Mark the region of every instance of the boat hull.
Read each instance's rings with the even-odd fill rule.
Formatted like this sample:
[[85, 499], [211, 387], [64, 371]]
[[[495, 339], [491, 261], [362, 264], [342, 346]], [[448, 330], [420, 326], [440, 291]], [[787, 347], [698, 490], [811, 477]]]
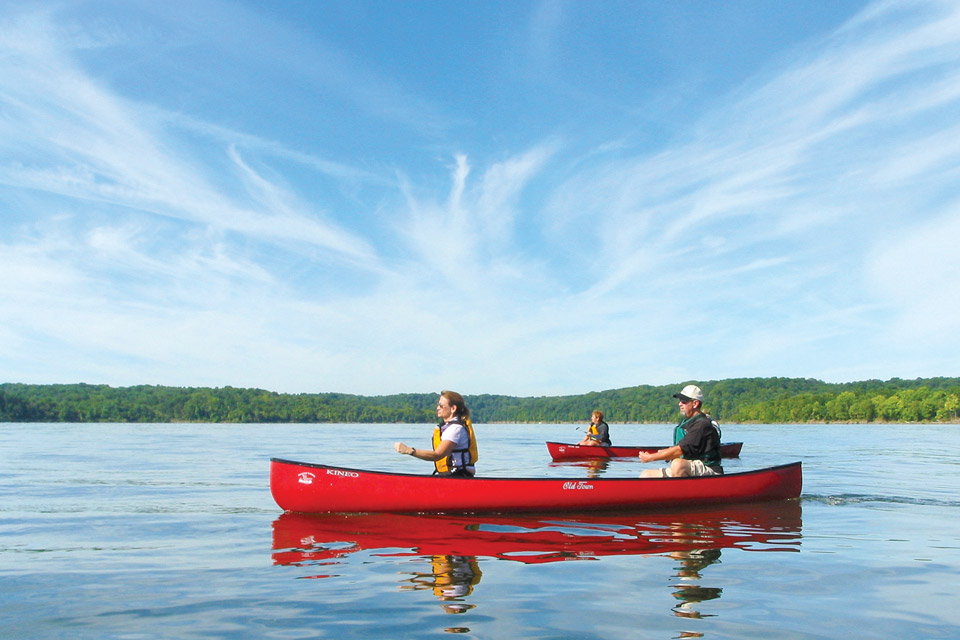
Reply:
[[695, 478], [451, 478], [361, 470], [271, 458], [270, 490], [278, 506], [285, 511], [305, 513], [433, 512], [454, 513], [598, 511], [754, 502], [799, 497], [802, 486], [801, 462], [758, 470]]
[[[554, 461], [573, 459], [629, 457], [636, 458], [641, 451], [651, 453], [667, 447], [661, 446], [585, 446], [574, 444], [547, 441], [546, 444], [551, 457]], [[743, 444], [742, 442], [733, 442], [729, 443], [721, 443], [721, 458], [734, 458], [739, 457]]]

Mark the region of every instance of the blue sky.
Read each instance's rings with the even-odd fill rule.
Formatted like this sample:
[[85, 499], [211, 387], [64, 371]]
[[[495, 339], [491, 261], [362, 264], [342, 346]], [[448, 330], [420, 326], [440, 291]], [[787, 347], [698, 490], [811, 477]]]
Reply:
[[960, 5], [954, 2], [442, 2], [10, 1], [0, 4], [0, 382], [257, 387], [276, 391], [381, 394], [455, 389], [465, 394], [547, 395], [738, 377], [806, 377], [832, 381], [960, 375]]

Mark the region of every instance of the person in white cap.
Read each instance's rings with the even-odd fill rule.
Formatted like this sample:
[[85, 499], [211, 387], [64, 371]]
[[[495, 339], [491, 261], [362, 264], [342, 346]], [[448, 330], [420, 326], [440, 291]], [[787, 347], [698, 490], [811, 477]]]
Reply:
[[670, 461], [670, 466], [660, 469], [648, 469], [641, 472], [641, 477], [676, 477], [718, 475], [724, 473], [720, 461], [720, 433], [716, 422], [709, 416], [701, 411], [703, 400], [702, 390], [698, 386], [690, 384], [672, 396], [678, 399], [678, 405], [683, 418], [674, 430], [674, 445], [653, 453], [639, 452], [641, 462]]

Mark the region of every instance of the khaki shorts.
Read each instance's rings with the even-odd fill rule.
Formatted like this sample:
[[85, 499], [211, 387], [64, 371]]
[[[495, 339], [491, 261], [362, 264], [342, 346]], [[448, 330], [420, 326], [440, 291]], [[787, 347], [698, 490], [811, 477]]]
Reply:
[[[694, 477], [719, 475], [714, 470], [707, 466], [700, 460], [691, 460], [693, 461], [688, 461], [690, 470], [690, 476]], [[669, 467], [663, 468], [663, 477], [672, 477]]]

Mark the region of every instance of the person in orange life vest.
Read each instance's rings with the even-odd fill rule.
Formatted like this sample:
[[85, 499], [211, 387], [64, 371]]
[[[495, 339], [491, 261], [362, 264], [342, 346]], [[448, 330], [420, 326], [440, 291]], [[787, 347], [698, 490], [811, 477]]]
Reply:
[[399, 442], [395, 443], [394, 448], [399, 453], [434, 462], [436, 470], [434, 474], [450, 477], [473, 477], [475, 473], [475, 464], [477, 460], [477, 445], [470, 418], [470, 412], [462, 396], [458, 393], [446, 390], [441, 392], [436, 409], [437, 416], [441, 423], [434, 431], [433, 442], [433, 449], [418, 449]]
[[688, 385], [673, 396], [678, 399], [679, 409], [683, 417], [676, 430], [678, 434], [683, 433], [675, 445], [653, 453], [639, 452], [640, 462], [670, 461], [670, 466], [662, 469], [648, 469], [641, 472], [640, 478], [659, 477], [674, 477], [720, 475], [724, 472], [720, 462], [720, 434], [717, 426], [710, 416], [701, 411], [703, 396], [701, 389], [695, 385]]
[[583, 446], [610, 446], [611, 442], [609, 436], [609, 426], [604, 420], [604, 415], [602, 411], [596, 410], [592, 413], [591, 419], [591, 423], [588, 428], [587, 435], [577, 444]]

